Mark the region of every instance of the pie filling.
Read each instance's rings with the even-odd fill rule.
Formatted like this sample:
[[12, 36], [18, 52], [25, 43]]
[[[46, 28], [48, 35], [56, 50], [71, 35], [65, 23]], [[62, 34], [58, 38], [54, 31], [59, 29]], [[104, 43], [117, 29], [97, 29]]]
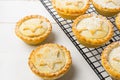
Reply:
[[115, 48], [110, 52], [110, 53], [108, 58], [109, 62], [113, 69], [119, 72], [120, 74], [120, 46], [119, 46]]
[[49, 25], [48, 24], [48, 23], [43, 20], [42, 20], [38, 18], [35, 18], [27, 20], [20, 25], [19, 29], [21, 34], [28, 37], [35, 37], [43, 35], [47, 30]]
[[64, 51], [59, 48], [60, 47], [54, 46], [51, 47], [49, 46], [45, 47], [40, 48], [40, 50], [38, 50], [35, 54], [33, 58], [34, 60], [34, 62], [33, 62], [35, 66], [38, 70], [39, 71], [45, 73], [53, 73], [58, 71], [62, 69], [65, 65], [66, 59], [65, 60], [65, 55]]
[[[56, 7], [60, 7], [62, 9], [69, 9], [67, 8], [72, 9], [79, 9], [84, 8], [87, 3], [88, 0], [61, 0], [63, 1], [59, 0], [55, 0], [56, 5], [55, 3]], [[62, 5], [62, 6], [61, 7], [61, 5]]]
[[92, 16], [92, 17], [85, 18], [79, 21], [77, 25], [77, 30], [79, 31], [80, 35], [81, 35], [87, 38], [97, 39], [106, 37], [106, 36], [108, 33], [109, 29], [108, 25], [105, 20], [102, 19], [96, 16]]
[[103, 7], [108, 8], [120, 8], [120, 0], [92, 0]]

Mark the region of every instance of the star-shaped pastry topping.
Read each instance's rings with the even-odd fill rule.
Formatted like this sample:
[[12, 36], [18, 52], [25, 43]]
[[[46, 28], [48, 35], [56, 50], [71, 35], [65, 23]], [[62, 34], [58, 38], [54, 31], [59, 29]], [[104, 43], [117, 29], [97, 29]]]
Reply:
[[106, 3], [109, 3], [111, 2], [115, 5], [119, 5], [113, 0], [105, 0]]
[[87, 30], [93, 35], [98, 31], [102, 31], [103, 30], [102, 25], [103, 25], [103, 21], [100, 21], [100, 26], [96, 26], [96, 28], [92, 29], [87, 28], [89, 27], [84, 27], [81, 29], [77, 31], [80, 33], [83, 31], [86, 31]]
[[75, 7], [79, 7], [81, 3], [81, 5], [83, 5], [83, 1], [79, 0], [81, 1], [70, 2], [66, 2], [66, 4], [67, 6], [72, 5], [77, 6]]
[[[38, 26], [34, 25], [32, 25], [36, 27], [31, 28], [31, 27], [26, 25], [23, 29], [23, 31], [26, 36], [31, 36], [29, 37], [36, 36], [43, 34], [46, 29], [47, 28], [45, 28], [41, 25]], [[41, 30], [39, 32], [36, 30]], [[29, 33], [26, 32], [29, 31]], [[37, 33], [36, 34], [36, 32], [37, 32]]]
[[44, 27], [41, 25], [37, 26], [35, 28], [31, 28], [28, 26], [27, 26], [22, 30], [26, 31], [24, 30], [29, 30], [33, 32], [31, 33], [35, 33], [36, 30]]
[[113, 58], [114, 61], [120, 62], [120, 58], [116, 57], [117, 58]]
[[56, 50], [52, 51], [54, 50], [50, 51], [50, 49], [46, 48], [44, 52], [45, 53], [39, 54], [36, 56], [40, 58], [40, 62], [39, 66], [46, 66], [47, 65], [50, 69], [54, 69], [55, 64], [59, 64], [63, 62], [64, 61], [60, 58], [60, 54], [59, 50]]
[[23, 23], [23, 24], [20, 28], [21, 33], [22, 33], [26, 36], [33, 37], [34, 36], [38, 36], [44, 33], [46, 29], [46, 27], [44, 27], [42, 23], [44, 22], [42, 20], [38, 22], [36, 23], [38, 24], [30, 22], [28, 23]]

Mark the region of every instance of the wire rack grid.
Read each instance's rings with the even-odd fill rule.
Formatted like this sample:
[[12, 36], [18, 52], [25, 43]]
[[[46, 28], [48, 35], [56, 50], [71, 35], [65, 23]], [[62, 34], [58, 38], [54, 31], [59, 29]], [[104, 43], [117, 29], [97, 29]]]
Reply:
[[[77, 49], [87, 62], [93, 70], [97, 75], [98, 76], [100, 80], [112, 80], [111, 78], [104, 69], [101, 64], [101, 58], [100, 60], [101, 53], [106, 46], [111, 43], [115, 41], [116, 41], [120, 40], [120, 33], [116, 27], [115, 24], [115, 18], [113, 17], [108, 17], [109, 20], [113, 23], [114, 27], [114, 35], [113, 37], [109, 42], [102, 46], [98, 48], [88, 48], [84, 46], [80, 45], [80, 44], [74, 36], [73, 32], [72, 34], [71, 26], [73, 22], [72, 20], [67, 20], [60, 17], [55, 10], [55, 8], [54, 10], [50, 0], [40, 0], [43, 5], [51, 15], [54, 19], [64, 32], [74, 45]], [[94, 13], [98, 14], [95, 10], [93, 6], [94, 5], [90, 5], [90, 7], [86, 13]]]

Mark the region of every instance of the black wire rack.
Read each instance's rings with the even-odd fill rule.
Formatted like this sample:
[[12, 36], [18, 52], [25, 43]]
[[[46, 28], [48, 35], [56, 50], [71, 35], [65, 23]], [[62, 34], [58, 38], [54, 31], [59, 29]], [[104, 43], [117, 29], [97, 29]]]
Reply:
[[[111, 43], [115, 41], [116, 41], [120, 40], [120, 33], [116, 27], [115, 24], [115, 18], [113, 17], [108, 17], [109, 20], [113, 23], [114, 27], [114, 35], [113, 37], [109, 42], [102, 46], [98, 48], [88, 48], [84, 46], [80, 45], [80, 44], [74, 36], [73, 32], [72, 34], [71, 26], [73, 22], [72, 20], [67, 20], [60, 17], [55, 10], [55, 8], [54, 10], [50, 0], [40, 0], [43, 5], [51, 15], [60, 27], [71, 41], [77, 49], [87, 62], [93, 70], [97, 75], [98, 76], [100, 80], [112, 80], [111, 78], [104, 69], [101, 64], [101, 58], [100, 60], [101, 53], [106, 46]], [[95, 10], [93, 6], [94, 5], [90, 5], [90, 7], [86, 13], [88, 14], [89, 13], [96, 13], [98, 14]]]

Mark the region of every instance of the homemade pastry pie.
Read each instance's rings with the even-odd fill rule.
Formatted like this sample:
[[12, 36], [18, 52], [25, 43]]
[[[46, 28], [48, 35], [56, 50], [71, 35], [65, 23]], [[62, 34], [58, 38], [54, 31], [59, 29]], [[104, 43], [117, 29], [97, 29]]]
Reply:
[[72, 30], [74, 34], [80, 43], [87, 47], [97, 47], [105, 43], [111, 39], [113, 34], [113, 26], [111, 22], [104, 17], [100, 15], [92, 14], [86, 14], [81, 16], [80, 16], [76, 19], [75, 19], [73, 24], [72, 26]]
[[116, 18], [115, 23], [116, 21], [116, 25], [120, 31], [120, 13], [119, 13]]
[[51, 80], [56, 79], [62, 76], [69, 70], [72, 63], [72, 61], [70, 53], [66, 48], [60, 45], [56, 44], [49, 43], [49, 44], [42, 45], [37, 48], [31, 52], [28, 63], [29, 63], [29, 65], [32, 71], [33, 72], [40, 77], [47, 80]]
[[106, 47], [102, 53], [101, 60], [102, 64], [105, 69], [111, 76], [114, 80], [120, 80], [120, 41], [116, 42], [114, 42]]
[[19, 21], [18, 21], [15, 29], [16, 35], [20, 38], [25, 42], [29, 44], [34, 45], [38, 44], [47, 38], [50, 33], [51, 33], [52, 27], [50, 23], [47, 19], [42, 16], [38, 15], [29, 15], [31, 16], [27, 16], [22, 19]]
[[91, 0], [93, 4], [96, 9], [101, 15], [108, 16], [113, 16], [119, 12], [120, 12], [120, 0]]
[[63, 1], [59, 0], [52, 0], [52, 2], [53, 6], [59, 15], [64, 18], [69, 19], [74, 19], [79, 16], [85, 13], [89, 7], [89, 0], [61, 0]]

